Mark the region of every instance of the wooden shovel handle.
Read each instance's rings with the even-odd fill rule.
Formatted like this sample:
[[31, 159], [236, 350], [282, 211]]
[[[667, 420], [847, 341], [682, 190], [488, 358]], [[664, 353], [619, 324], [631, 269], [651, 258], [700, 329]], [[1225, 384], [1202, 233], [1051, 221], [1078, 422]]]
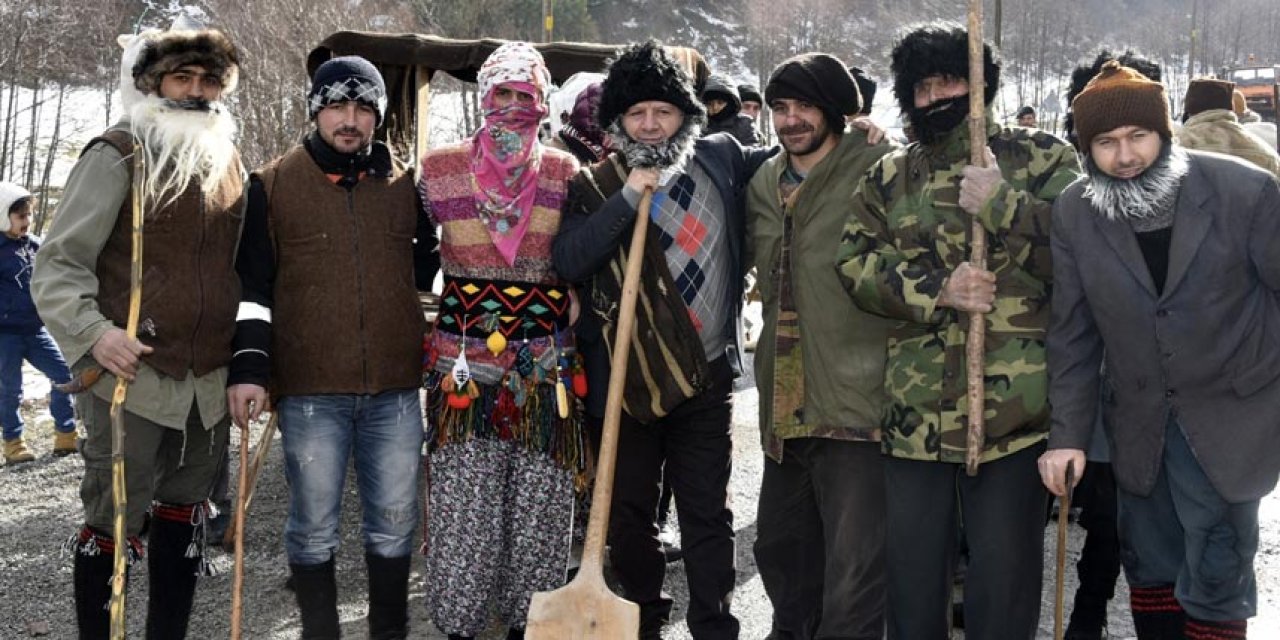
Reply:
[[610, 512], [617, 453], [617, 443], [622, 411], [623, 394], [629, 357], [634, 329], [636, 302], [643, 259], [652, 194], [651, 189], [646, 189], [640, 200], [631, 240], [626, 257], [617, 329], [611, 361], [611, 374], [607, 393], [606, 408], [590, 514], [579, 575], [601, 574], [603, 567], [603, 556]]
[[[966, 443], [966, 471], [969, 476], [976, 476], [985, 443], [985, 405], [984, 382], [985, 346], [985, 316], [981, 313], [971, 313], [966, 344], [966, 361], [968, 424]], [[970, 108], [969, 121], [971, 165], [985, 167], [986, 149], [986, 131], [984, 93], [984, 57], [982, 0], [968, 0], [968, 40]], [[986, 232], [980, 220], [975, 216], [971, 223], [969, 262], [978, 269], [986, 270]]]

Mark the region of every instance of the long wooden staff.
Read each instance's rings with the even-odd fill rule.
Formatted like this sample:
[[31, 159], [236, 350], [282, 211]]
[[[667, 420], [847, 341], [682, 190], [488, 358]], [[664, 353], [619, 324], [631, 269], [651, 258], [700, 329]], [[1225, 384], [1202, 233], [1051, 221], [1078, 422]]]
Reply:
[[[985, 318], [983, 313], [971, 313], [966, 345], [968, 417], [966, 456], [966, 470], [969, 477], [977, 474], [985, 442], [985, 414], [984, 379], [985, 351]], [[968, 0], [968, 41], [970, 110], [969, 117], [971, 165], [986, 167], [986, 132], [984, 91], [983, 0]], [[975, 215], [971, 222], [969, 262], [977, 269], [986, 270], [986, 232], [979, 218]]]
[[[127, 496], [124, 451], [125, 431], [123, 415], [129, 381], [122, 376], [117, 378], [109, 414], [112, 433], [112, 447], [111, 460], [114, 521], [113, 533], [114, 541], [112, 588], [109, 607], [110, 635], [113, 640], [126, 639], [125, 594], [127, 562], [125, 553], [129, 545], [126, 536]], [[131, 342], [136, 339], [140, 313], [142, 277], [145, 172], [147, 168], [141, 142], [135, 138], [133, 146], [132, 216], [132, 240], [129, 305], [126, 327], [127, 338]]]
[[231, 640], [241, 640], [242, 606], [242, 594], [244, 571], [244, 550], [243, 546], [244, 522], [247, 501], [248, 469], [248, 449], [249, 431], [247, 423], [241, 430], [239, 448], [239, 465], [237, 499], [234, 521], [235, 532], [234, 537], [234, 556], [231, 613], [231, 627], [230, 636]]
[[1061, 498], [1058, 519], [1058, 531], [1056, 564], [1057, 576], [1055, 591], [1055, 601], [1054, 636], [1055, 640], [1063, 640], [1064, 634], [1064, 606], [1066, 555], [1068, 524], [1072, 490], [1075, 483], [1075, 472], [1073, 464], [1068, 462], [1066, 473], [1066, 491]]

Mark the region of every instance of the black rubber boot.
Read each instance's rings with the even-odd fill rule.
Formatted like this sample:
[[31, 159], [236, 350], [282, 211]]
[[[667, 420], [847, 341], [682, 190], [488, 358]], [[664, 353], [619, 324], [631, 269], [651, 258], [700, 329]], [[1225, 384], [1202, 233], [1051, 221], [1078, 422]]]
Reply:
[[[192, 548], [195, 537], [195, 527], [189, 522], [177, 522], [153, 516], [148, 541], [149, 598], [147, 615], [146, 638], [151, 640], [185, 639], [202, 558], [198, 548]], [[189, 549], [194, 557], [187, 557]]]
[[94, 555], [87, 555], [83, 542], [78, 542], [73, 551], [74, 555], [73, 574], [75, 607], [80, 640], [106, 640], [109, 636], [109, 615], [108, 606], [111, 596], [111, 580], [113, 572], [113, 554], [94, 546]]
[[337, 608], [337, 591], [333, 558], [323, 563], [312, 565], [289, 564], [294, 578], [295, 593], [301, 617], [303, 640], [335, 640], [340, 637], [340, 632]]
[[369, 605], [368, 620], [370, 640], [402, 640], [407, 638], [408, 618], [407, 612], [408, 580], [410, 569], [410, 556], [388, 558], [366, 553], [369, 587]]

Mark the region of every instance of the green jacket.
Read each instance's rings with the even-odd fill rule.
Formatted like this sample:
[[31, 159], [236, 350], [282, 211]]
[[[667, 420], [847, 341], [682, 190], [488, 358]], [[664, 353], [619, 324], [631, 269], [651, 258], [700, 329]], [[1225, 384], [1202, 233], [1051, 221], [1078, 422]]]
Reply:
[[[880, 438], [880, 415], [884, 405], [883, 370], [888, 329], [896, 323], [861, 311], [847, 296], [831, 259], [839, 244], [842, 229], [847, 218], [854, 187], [875, 161], [894, 148], [886, 143], [868, 146], [865, 133], [852, 128], [842, 136], [838, 146], [813, 168], [786, 208], [780, 200], [779, 180], [789, 161], [785, 153], [770, 159], [753, 178], [748, 189], [748, 234], [763, 304], [763, 326], [754, 359], [755, 377], [759, 391], [759, 415], [763, 449], [771, 459], [782, 461], [784, 439], [811, 437], [872, 442]], [[779, 318], [779, 280], [784, 218], [794, 214], [790, 272], [800, 333], [799, 358], [776, 358], [776, 334]], [[798, 387], [803, 397], [803, 411], [774, 416], [775, 385], [783, 385], [783, 393]]]
[[[967, 234], [971, 217], [958, 206], [961, 169], [968, 164], [968, 126], [959, 126], [949, 136], [927, 147], [917, 142], [884, 157], [871, 171], [857, 191], [836, 259], [846, 288], [862, 309], [904, 322], [891, 332], [884, 384], [890, 399], [885, 415], [883, 446], [886, 453], [900, 458], [957, 463], [965, 459], [967, 418], [965, 343], [969, 315], [937, 306], [938, 295], [949, 274], [970, 255]], [[988, 269], [997, 275], [997, 296], [993, 312], [986, 315], [985, 402], [986, 434], [983, 461], [1000, 458], [1045, 439], [1049, 414], [1045, 360], [1045, 333], [1048, 322], [1052, 272], [1049, 236], [1052, 201], [1081, 173], [1073, 148], [1038, 129], [1004, 128], [992, 123], [988, 113], [989, 145], [1006, 179], [978, 214], [988, 233]]]

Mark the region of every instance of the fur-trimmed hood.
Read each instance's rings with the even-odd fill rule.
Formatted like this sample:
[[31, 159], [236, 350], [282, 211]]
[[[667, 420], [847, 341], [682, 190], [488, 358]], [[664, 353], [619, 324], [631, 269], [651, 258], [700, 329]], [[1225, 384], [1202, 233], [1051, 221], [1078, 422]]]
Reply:
[[[894, 78], [894, 93], [902, 112], [907, 114], [914, 106], [914, 89], [917, 83], [933, 75], [940, 75], [967, 80], [969, 74], [968, 61], [968, 33], [963, 26], [948, 22], [936, 22], [908, 28], [892, 49], [891, 56], [891, 68]], [[987, 105], [991, 104], [999, 88], [1001, 64], [990, 44], [984, 42], [984, 98]]]

